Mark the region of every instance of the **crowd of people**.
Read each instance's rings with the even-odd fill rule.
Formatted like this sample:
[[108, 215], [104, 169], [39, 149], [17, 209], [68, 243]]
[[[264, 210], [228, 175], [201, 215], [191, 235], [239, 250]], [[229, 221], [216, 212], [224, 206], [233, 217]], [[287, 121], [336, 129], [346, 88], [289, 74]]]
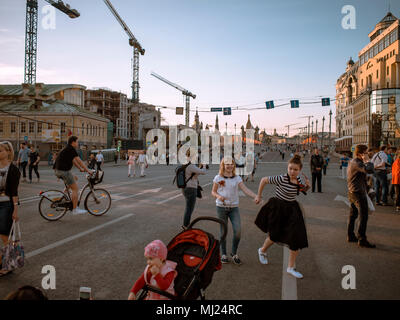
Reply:
[[[254, 223], [266, 236], [266, 241], [257, 249], [260, 264], [268, 264], [268, 250], [274, 243], [283, 244], [289, 248], [289, 258], [286, 272], [296, 278], [303, 278], [302, 274], [295, 269], [295, 263], [300, 250], [308, 247], [308, 242], [303, 207], [295, 200], [300, 193], [305, 194], [309, 190], [322, 192], [321, 181], [329, 162], [329, 156], [323, 157], [316, 148], [310, 158], [311, 181], [302, 173], [303, 165], [303, 156], [298, 153], [292, 153], [288, 162], [287, 171], [279, 175], [261, 178], [257, 194], [244, 185], [250, 175], [254, 181], [255, 170], [260, 159], [260, 154], [253, 154], [254, 169], [245, 179], [240, 170], [242, 167], [234, 157], [222, 157], [218, 174], [214, 177], [211, 195], [215, 198], [216, 216], [228, 225], [229, 220], [233, 231], [230, 255], [228, 253], [226, 240], [221, 241], [220, 246], [221, 262], [225, 264], [231, 262], [237, 265], [242, 264], [238, 251], [241, 235], [241, 228], [239, 190], [252, 199], [256, 205], [262, 204]], [[393, 147], [382, 146], [378, 152], [374, 152], [365, 145], [356, 145], [353, 160], [345, 153], [340, 159], [340, 165], [343, 177], [347, 178], [348, 195], [350, 203], [350, 212], [347, 229], [347, 242], [357, 242], [360, 247], [375, 249], [375, 245], [369, 242], [366, 234], [369, 208], [368, 197], [375, 198], [376, 205], [388, 205], [388, 197], [394, 197], [395, 210], [400, 211], [400, 153]], [[8, 237], [13, 221], [18, 221], [18, 189], [22, 170], [22, 181], [26, 181], [26, 167], [29, 166], [29, 177], [32, 181], [32, 170], [40, 177], [37, 168], [40, 158], [35, 148], [22, 143], [15, 166], [13, 162], [14, 154], [12, 144], [6, 141], [0, 143], [0, 236], [4, 245], [8, 243]], [[151, 284], [174, 295], [173, 281], [176, 277], [176, 264], [166, 259], [166, 246], [161, 240], [155, 240], [145, 248], [145, 256], [147, 260], [147, 268], [133, 286], [128, 299], [135, 299], [138, 291], [146, 284]], [[82, 171], [92, 173], [91, 169], [101, 169], [104, 159], [101, 153], [90, 155], [87, 167], [77, 154], [78, 138], [72, 135], [67, 145], [58, 155], [53, 167], [56, 176], [63, 179], [72, 191], [72, 200], [75, 213], [82, 214], [77, 207], [77, 184], [70, 171], [74, 165]], [[188, 152], [188, 164], [185, 168], [185, 185], [182, 191], [185, 201], [185, 208], [183, 216], [183, 230], [190, 224], [197, 198], [201, 198], [198, 176], [206, 174], [206, 165], [195, 165], [195, 160]], [[138, 154], [130, 153], [126, 159], [128, 166], [128, 177], [135, 176], [135, 165], [139, 165], [142, 177], [147, 164], [145, 152]], [[265, 204], [262, 199], [263, 188], [269, 183], [276, 186], [274, 195]], [[27, 287], [23, 291], [31, 295], [36, 291]], [[355, 221], [359, 217], [360, 221], [357, 233], [355, 231]], [[161, 297], [153, 293], [147, 297], [154, 300]], [[21, 295], [20, 291], [10, 296], [15, 298]], [[10, 271], [0, 270], [1, 277]]]

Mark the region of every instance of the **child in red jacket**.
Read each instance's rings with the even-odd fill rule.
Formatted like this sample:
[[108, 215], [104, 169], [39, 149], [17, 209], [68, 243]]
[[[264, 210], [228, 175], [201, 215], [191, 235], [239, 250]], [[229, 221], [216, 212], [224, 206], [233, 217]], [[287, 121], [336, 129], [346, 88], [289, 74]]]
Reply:
[[[159, 240], [154, 240], [145, 247], [144, 255], [147, 261], [147, 265], [141, 277], [136, 281], [131, 290], [129, 295], [128, 300], [135, 300], [138, 292], [143, 288], [145, 284], [155, 287], [170, 294], [175, 295], [174, 284], [174, 280], [177, 276], [177, 272], [175, 269], [177, 264], [172, 261], [166, 260], [167, 256], [167, 248], [163, 242]], [[149, 291], [145, 299], [148, 300], [169, 300], [168, 298], [153, 292]]]

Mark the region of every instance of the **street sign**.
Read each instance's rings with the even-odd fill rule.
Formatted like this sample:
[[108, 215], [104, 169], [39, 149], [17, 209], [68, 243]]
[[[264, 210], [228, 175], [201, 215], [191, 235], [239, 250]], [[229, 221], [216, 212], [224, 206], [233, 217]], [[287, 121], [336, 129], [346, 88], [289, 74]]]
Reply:
[[330, 104], [330, 98], [322, 98], [322, 106], [329, 106]]
[[266, 105], [266, 109], [270, 109], [274, 108], [274, 101], [266, 101], [265, 103]]
[[292, 100], [290, 101], [291, 105], [291, 108], [299, 108], [299, 100]]
[[25, 142], [28, 141], [28, 136], [24, 136], [24, 140]]
[[183, 115], [184, 113], [184, 108], [182, 107], [176, 107], [176, 115]]
[[231, 107], [225, 107], [227, 108], [223, 108], [223, 114], [226, 115], [231, 115]]
[[211, 108], [211, 112], [222, 112], [223, 110], [223, 108], [221, 107], [214, 107], [216, 108]]

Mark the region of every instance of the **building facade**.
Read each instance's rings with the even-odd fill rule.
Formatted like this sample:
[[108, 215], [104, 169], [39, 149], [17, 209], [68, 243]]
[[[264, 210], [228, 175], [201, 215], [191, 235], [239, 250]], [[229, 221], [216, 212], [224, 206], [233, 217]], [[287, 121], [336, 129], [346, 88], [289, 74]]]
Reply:
[[85, 86], [71, 84], [61, 85], [46, 85], [42, 83], [37, 83], [33, 86], [28, 84], [16, 85], [0, 85], [0, 140], [9, 140], [17, 151], [19, 148], [19, 144], [24, 141], [39, 148], [41, 157], [46, 157], [50, 152], [59, 150], [65, 145], [70, 135], [78, 135], [81, 148], [89, 150], [93, 149], [106, 148], [107, 142], [107, 125], [109, 120], [101, 116], [83, 109]]
[[365, 144], [372, 148], [377, 148], [383, 144], [387, 144], [399, 146], [400, 138], [399, 126], [400, 122], [400, 57], [399, 53], [400, 47], [400, 22], [390, 11], [375, 27], [369, 34], [370, 41], [359, 53], [357, 62], [349, 61], [345, 72], [336, 82], [336, 130], [337, 134], [336, 145], [336, 150], [340, 152], [349, 151], [357, 144]]

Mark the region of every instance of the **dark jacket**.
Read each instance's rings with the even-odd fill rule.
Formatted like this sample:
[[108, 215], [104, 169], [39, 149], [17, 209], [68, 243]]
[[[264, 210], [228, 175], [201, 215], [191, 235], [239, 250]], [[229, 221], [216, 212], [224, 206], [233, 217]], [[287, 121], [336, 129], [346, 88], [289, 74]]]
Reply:
[[18, 196], [18, 188], [21, 174], [19, 170], [15, 165], [11, 163], [8, 172], [6, 182], [5, 194], [10, 197], [11, 201], [13, 196]]
[[355, 193], [363, 195], [366, 195], [368, 189], [367, 182], [367, 173], [374, 173], [374, 166], [372, 162], [368, 162], [364, 165], [363, 161], [355, 157], [349, 164], [347, 171], [347, 179], [348, 189], [349, 193]]
[[324, 161], [321, 155], [315, 155], [315, 154], [311, 156], [310, 164], [311, 170], [312, 173], [321, 172], [321, 170], [317, 171], [316, 168], [318, 168], [322, 169], [323, 165], [324, 165]]

